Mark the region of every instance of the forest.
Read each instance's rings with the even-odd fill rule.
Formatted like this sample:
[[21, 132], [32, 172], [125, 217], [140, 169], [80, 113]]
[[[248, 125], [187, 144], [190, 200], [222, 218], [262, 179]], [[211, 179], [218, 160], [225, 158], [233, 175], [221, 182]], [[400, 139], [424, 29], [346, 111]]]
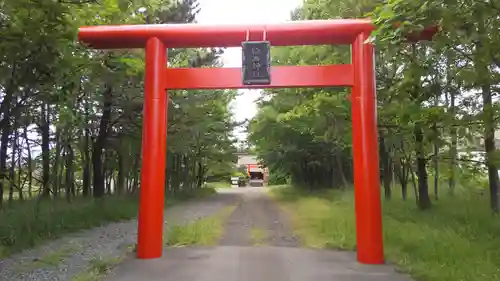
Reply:
[[[117, 51], [101, 51], [88, 48], [75, 40], [79, 26], [110, 24], [171, 23], [192, 23], [199, 10], [197, 0], [172, 1], [140, 0], [135, 1], [109, 0], [98, 1], [2, 0], [0, 4], [0, 49], [1, 59], [0, 91], [1, 95], [0, 118], [0, 199], [1, 240], [0, 253], [7, 254], [12, 251], [34, 245], [38, 242], [65, 232], [95, 225], [108, 220], [115, 220], [136, 216], [136, 199], [138, 193], [140, 176], [144, 62], [143, 50]], [[232, 133], [235, 125], [229, 105], [238, 93], [228, 90], [214, 91], [169, 91], [167, 171], [166, 190], [169, 204], [176, 199], [195, 196], [203, 190], [205, 179], [229, 172], [235, 149]], [[220, 65], [218, 58], [223, 52], [219, 49], [168, 49], [169, 65], [197, 67]], [[104, 206], [96, 207], [94, 203], [104, 198]]]

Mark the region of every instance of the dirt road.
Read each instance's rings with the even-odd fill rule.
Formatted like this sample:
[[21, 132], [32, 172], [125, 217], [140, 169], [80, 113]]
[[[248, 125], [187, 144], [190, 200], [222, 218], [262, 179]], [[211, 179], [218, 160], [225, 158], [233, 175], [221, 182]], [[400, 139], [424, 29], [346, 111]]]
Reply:
[[239, 195], [237, 206], [229, 218], [226, 224], [226, 230], [219, 244], [222, 246], [248, 246], [257, 245], [295, 247], [299, 246], [299, 239], [294, 236], [289, 220], [283, 213], [276, 203], [272, 201], [263, 188], [251, 187], [248, 187], [235, 190], [229, 190], [225, 192]]

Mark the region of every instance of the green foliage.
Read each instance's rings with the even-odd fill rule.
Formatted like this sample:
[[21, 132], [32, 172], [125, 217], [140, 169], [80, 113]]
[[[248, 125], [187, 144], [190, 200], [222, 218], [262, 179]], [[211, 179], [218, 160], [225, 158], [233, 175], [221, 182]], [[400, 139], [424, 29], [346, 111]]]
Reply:
[[283, 185], [289, 183], [289, 176], [278, 170], [272, 170], [274, 171], [270, 171], [269, 175], [268, 184], [271, 185]]
[[[347, 99], [348, 90], [339, 88], [317, 90], [313, 89], [291, 89], [266, 91], [259, 105], [260, 109], [257, 115], [249, 126], [249, 139], [263, 163], [272, 171], [277, 171], [281, 174], [286, 175], [296, 184], [315, 188], [326, 186], [339, 187], [352, 181], [352, 168], [350, 152], [351, 144], [351, 137], [350, 106]], [[276, 48], [273, 52], [273, 60], [276, 65], [305, 64], [338, 64], [350, 62], [350, 51], [348, 47], [316, 46], [318, 47], [298, 47]], [[307, 0], [301, 10], [297, 12], [296, 19], [320, 19], [346, 16], [337, 13], [349, 5], [345, 2], [327, 1], [328, 3]]]
[[[116, 0], [94, 1], [61, 1], [7, 0], [2, 2], [1, 35], [5, 40], [0, 45], [0, 86], [2, 97], [0, 126], [2, 146], [0, 150], [0, 194], [10, 201], [29, 198], [39, 193], [57, 198], [65, 196], [67, 200], [81, 195], [99, 197], [109, 193], [136, 193], [139, 187], [142, 144], [144, 55], [144, 50], [101, 51], [89, 48], [78, 42], [76, 36], [80, 26], [109, 24], [178, 23], [193, 22], [198, 11], [197, 0], [138, 0], [130, 1]], [[235, 148], [231, 136], [235, 125], [228, 105], [236, 95], [235, 91], [221, 90], [217, 91], [170, 91], [168, 114], [167, 192], [187, 194], [201, 188], [204, 181], [211, 174], [231, 174]], [[220, 66], [218, 58], [223, 52], [218, 49], [169, 49], [169, 63], [175, 67]]]
[[[397, 179], [407, 190], [407, 183], [414, 184], [420, 196], [417, 203], [423, 210], [432, 206], [429, 194], [432, 186], [437, 199], [444, 181], [449, 193], [453, 193], [465, 171], [473, 177], [484, 178], [487, 163], [490, 173], [489, 187], [494, 198], [498, 188], [498, 153], [495, 147], [494, 133], [498, 126], [498, 102], [492, 97], [498, 89], [499, 78], [498, 57], [492, 48], [499, 44], [497, 17], [500, 6], [500, 1], [476, 2], [459, 0], [451, 1], [419, 1], [402, 0], [378, 1], [330, 0], [324, 1], [308, 0], [293, 13], [294, 20], [307, 19], [356, 18], [369, 16], [376, 27], [370, 40], [376, 47], [376, 79], [380, 166], [387, 198], [391, 197], [391, 182]], [[311, 188], [338, 188], [352, 183], [353, 173], [352, 161], [351, 114], [348, 89], [302, 89], [268, 90], [260, 102], [257, 115], [249, 126], [249, 140], [266, 166], [290, 177], [294, 184]], [[350, 63], [351, 51], [345, 46], [279, 47], [273, 50], [273, 64], [292, 64], [305, 65]], [[443, 29], [429, 42], [414, 41], [425, 28], [437, 25]], [[430, 175], [435, 178], [430, 183], [416, 180]], [[492, 211], [499, 211], [497, 200], [492, 198]], [[481, 151], [485, 151], [486, 159], [478, 159]], [[490, 143], [485, 150], [481, 139]]]
[[244, 173], [240, 171], [235, 171], [230, 175], [233, 177], [244, 177], [242, 178], [248, 177], [248, 174], [246, 173]]

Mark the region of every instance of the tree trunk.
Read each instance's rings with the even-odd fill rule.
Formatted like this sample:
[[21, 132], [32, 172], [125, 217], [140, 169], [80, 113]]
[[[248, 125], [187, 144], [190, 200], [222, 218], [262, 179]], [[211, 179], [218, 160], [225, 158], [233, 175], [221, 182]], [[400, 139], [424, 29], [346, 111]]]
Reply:
[[[135, 194], [139, 187], [139, 183], [141, 159], [141, 154], [140, 152], [136, 152], [135, 157], [135, 159], [132, 171], [133, 178], [131, 188], [131, 193], [134, 194]], [[166, 190], [168, 186], [169, 185], [165, 185]], [[139, 150], [137, 151], [140, 151], [140, 147]]]
[[338, 173], [340, 177], [342, 185], [342, 187], [347, 187], [348, 185], [347, 179], [346, 179], [343, 167], [342, 159], [342, 155], [339, 153], [334, 157], [336, 158], [336, 162], [338, 170]]
[[108, 128], [110, 121], [111, 116], [112, 98], [112, 88], [108, 86], [103, 94], [103, 108], [99, 126], [99, 133], [93, 145], [92, 156], [93, 172], [93, 179], [94, 197], [97, 198], [103, 197], [105, 193], [105, 181], [103, 165], [103, 151], [106, 145], [108, 133]]
[[407, 186], [408, 180], [406, 164], [404, 160], [405, 159], [399, 158], [397, 162], [396, 160], [394, 164], [395, 166], [395, 173], [398, 178], [401, 185], [402, 200], [406, 200], [407, 198]]
[[[480, 78], [479, 84], [481, 85], [483, 103], [484, 129], [484, 146], [486, 154], [486, 162], [488, 173], [490, 197], [490, 204], [491, 210], [495, 213], [499, 213], [499, 206], [498, 193], [499, 187], [498, 170], [494, 162], [495, 142], [494, 131], [495, 133], [495, 115], [492, 100], [491, 83], [490, 79], [491, 75], [488, 68], [489, 64], [488, 58], [490, 58], [489, 51], [484, 48], [482, 40], [478, 40], [476, 44], [476, 55], [474, 63], [476, 68], [476, 72]], [[478, 23], [479, 34], [484, 34], [485, 28], [484, 21], [480, 20]], [[483, 40], [487, 40], [487, 38], [483, 38]]]
[[447, 72], [447, 84], [449, 99], [450, 105], [449, 103], [450, 114], [452, 117], [452, 121], [450, 131], [450, 139], [451, 139], [449, 152], [450, 154], [449, 179], [448, 177], [449, 194], [453, 196], [455, 192], [456, 180], [457, 153], [457, 145], [458, 139], [456, 127], [456, 113], [455, 100], [457, 93], [455, 86], [453, 86], [452, 82], [454, 78], [455, 74], [453, 68], [451, 68], [451, 63], [454, 62], [454, 59], [450, 54], [447, 58], [448, 67]]
[[416, 146], [416, 161], [417, 165], [418, 187], [418, 205], [419, 209], [423, 210], [431, 208], [431, 201], [429, 196], [428, 187], [428, 176], [426, 168], [426, 161], [424, 150], [424, 138], [422, 129], [420, 124], [416, 124], [414, 130]]
[[391, 192], [392, 169], [391, 161], [389, 153], [387, 147], [385, 143], [385, 138], [382, 133], [381, 135], [380, 133], [380, 154], [382, 163], [383, 171], [383, 181], [384, 193], [385, 199], [390, 200], [392, 195]]
[[[74, 190], [74, 169], [73, 165], [74, 161], [74, 154], [73, 149], [71, 145], [71, 141], [67, 140], [65, 157], [66, 159], [66, 163], [65, 184], [65, 197], [68, 202], [71, 201], [71, 195], [75, 193]], [[68, 138], [69, 136], [70, 135], [68, 131]]]
[[28, 180], [28, 194], [29, 198], [32, 198], [32, 190], [33, 174], [32, 161], [31, 148], [30, 141], [28, 137], [27, 129], [28, 125], [26, 123], [26, 125], [24, 128], [24, 137], [26, 141], [26, 145], [28, 160], [27, 158]]
[[484, 122], [485, 126], [484, 141], [484, 146], [486, 154], [486, 159], [488, 174], [489, 183], [490, 199], [490, 204], [491, 210], [495, 213], [499, 213], [498, 188], [499, 183], [498, 174], [498, 169], [497, 169], [492, 156], [496, 149], [495, 146], [495, 140], [494, 136], [495, 128], [493, 124], [494, 118], [492, 103], [492, 97], [490, 87], [490, 85], [482, 85], [483, 97], [483, 102], [485, 114], [484, 113], [485, 118]]
[[4, 184], [8, 181], [6, 181], [7, 175], [7, 167], [8, 149], [8, 145], [10, 133], [10, 124], [6, 125], [8, 126], [3, 127], [1, 138], [0, 147], [0, 207], [2, 206], [3, 202], [3, 197], [5, 189], [5, 188]]
[[125, 169], [124, 150], [123, 146], [119, 144], [119, 148], [117, 152], [118, 158], [118, 171], [116, 187], [115, 188], [118, 195], [122, 195], [124, 193], [125, 187], [125, 177], [126, 173]]
[[[434, 122], [432, 128], [434, 134], [433, 147], [433, 156], [434, 178], [434, 195], [436, 201], [439, 197], [438, 191], [439, 193], [439, 140], [440, 134], [437, 126], [437, 122]], [[434, 73], [437, 78], [435, 81], [434, 106], [436, 109], [439, 105], [439, 99], [442, 93], [441, 80], [441, 76], [439, 71], [435, 71], [439, 68], [436, 65]]]
[[412, 180], [412, 184], [415, 198], [415, 200], [418, 207], [419, 201], [419, 196], [418, 189], [415, 177], [415, 173], [414, 172], [411, 164], [408, 164], [408, 175], [411, 175]]
[[90, 151], [89, 147], [90, 143], [90, 134], [89, 132], [86, 128], [84, 131], [83, 142], [83, 144], [81, 149], [82, 161], [82, 195], [85, 197], [89, 196], [91, 188], [90, 187], [91, 166], [90, 157]]
[[62, 148], [61, 141], [61, 136], [60, 129], [56, 127], [55, 140], [55, 152], [53, 165], [52, 172], [53, 172], [52, 177], [52, 185], [54, 197], [58, 197], [60, 192], [60, 187], [61, 185], [59, 179], [59, 178], [60, 156]]
[[42, 103], [41, 108], [41, 113], [40, 128], [42, 136], [42, 174], [43, 172], [42, 179], [42, 189], [41, 196], [46, 197], [50, 195], [50, 136], [49, 125], [50, 107], [47, 103]]
[[23, 144], [19, 136], [19, 132], [15, 132], [17, 136], [16, 139], [18, 143], [17, 156], [17, 177], [16, 182], [17, 180], [19, 191], [18, 189], [19, 194], [19, 198], [20, 200], [24, 200], [24, 189], [25, 181], [26, 180], [22, 181], [23, 162], [22, 164], [23, 152], [24, 149]]
[[[456, 181], [456, 177], [457, 155], [457, 144], [458, 140], [457, 131], [455, 127], [455, 123], [454, 121], [451, 127], [450, 134], [451, 141], [450, 152], [450, 160], [449, 177], [448, 182], [450, 195], [454, 195], [455, 191]], [[452, 117], [455, 122], [455, 113], [455, 93], [450, 93], [450, 105], [453, 117]]]
[[18, 137], [18, 132], [16, 126], [16, 122], [14, 122], [13, 129], [14, 135], [12, 141], [11, 161], [10, 172], [9, 179], [10, 177], [9, 193], [8, 201], [11, 202], [14, 200], [14, 188], [16, 184], [15, 180], [16, 176], [16, 170], [15, 172], [16, 166], [16, 156], [18, 141], [17, 143]]
[[434, 175], [434, 192], [435, 200], [438, 200], [439, 196], [438, 194], [439, 182], [439, 156], [438, 158], [439, 152], [438, 137], [438, 131], [437, 126], [435, 123], [433, 126], [433, 130], [435, 134], [436, 138], [434, 141], [433, 147], [434, 149], [433, 153], [434, 153], [433, 157]]

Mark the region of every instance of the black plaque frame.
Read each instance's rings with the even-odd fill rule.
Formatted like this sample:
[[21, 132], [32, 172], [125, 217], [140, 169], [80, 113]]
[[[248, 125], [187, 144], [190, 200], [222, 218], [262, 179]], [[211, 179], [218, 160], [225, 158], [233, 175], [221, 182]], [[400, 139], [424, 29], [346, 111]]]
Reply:
[[271, 46], [269, 41], [247, 41], [242, 43], [242, 77], [244, 85], [271, 85], [271, 61], [270, 50]]

